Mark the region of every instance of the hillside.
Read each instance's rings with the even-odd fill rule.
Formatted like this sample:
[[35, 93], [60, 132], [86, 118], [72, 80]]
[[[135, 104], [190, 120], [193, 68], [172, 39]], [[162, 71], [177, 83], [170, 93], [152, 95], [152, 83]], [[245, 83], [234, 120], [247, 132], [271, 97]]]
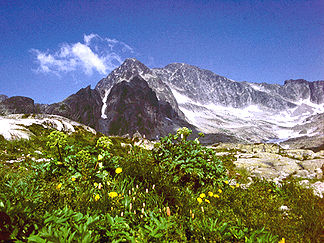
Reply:
[[[25, 128], [32, 132], [28, 140], [15, 140], [9, 141], [0, 136], [0, 207], [1, 217], [4, 227], [1, 231], [0, 240], [19, 240], [31, 242], [50, 241], [65, 242], [71, 239], [81, 242], [146, 241], [186, 242], [184, 241], [253, 242], [320, 242], [324, 222], [322, 216], [324, 212], [321, 186], [323, 173], [319, 174], [324, 154], [308, 151], [297, 151], [284, 150], [276, 145], [271, 146], [263, 144], [251, 146], [223, 144], [210, 148], [201, 145], [198, 140], [187, 140], [190, 130], [186, 128], [179, 129], [176, 134], [161, 138], [158, 142], [151, 142], [137, 135], [133, 138], [109, 137], [93, 133], [85, 127], [74, 127], [74, 132], [66, 133], [35, 123], [30, 125], [25, 122]], [[279, 179], [273, 172], [278, 170], [284, 172]], [[262, 160], [265, 156], [268, 160], [261, 166]], [[278, 163], [271, 162], [270, 154]], [[311, 166], [311, 161], [319, 161]]]

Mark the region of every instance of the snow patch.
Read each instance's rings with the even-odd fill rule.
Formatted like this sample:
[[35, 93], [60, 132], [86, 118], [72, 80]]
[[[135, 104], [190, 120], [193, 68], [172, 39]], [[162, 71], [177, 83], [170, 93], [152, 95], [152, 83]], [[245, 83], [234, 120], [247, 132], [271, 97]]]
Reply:
[[[171, 89], [171, 90], [173, 94], [179, 105], [182, 104], [188, 103], [192, 103], [197, 104], [197, 103], [193, 101], [193, 100], [177, 91], [176, 89], [172, 88]], [[198, 105], [200, 105], [199, 103]]]
[[107, 104], [106, 104], [110, 89], [108, 90], [107, 91], [106, 89], [105, 94], [102, 100], [103, 103], [101, 111], [101, 118], [106, 119], [107, 119], [107, 117], [105, 113], [107, 106]]
[[268, 91], [261, 86], [261, 85], [253, 83], [248, 83], [254, 90], [262, 92], [266, 92]]
[[148, 80], [152, 78], [156, 78], [156, 77], [148, 73], [144, 74], [140, 74], [140, 75], [143, 79], [147, 81]]
[[287, 140], [291, 138], [298, 137], [301, 135], [299, 133], [292, 130], [290, 129], [280, 128], [275, 131], [277, 135], [278, 139], [285, 140]]
[[1, 135], [7, 140], [9, 140], [13, 138], [19, 138], [28, 139], [29, 137], [27, 129], [22, 126], [20, 126], [11, 121], [12, 120], [0, 118], [0, 135]]
[[6, 140], [21, 139], [29, 139], [32, 134], [25, 126], [29, 126], [33, 124], [37, 124], [41, 125], [45, 128], [52, 128], [56, 129], [60, 131], [69, 132], [75, 132], [74, 126], [82, 126], [86, 130], [95, 134], [95, 130], [91, 128], [78, 123], [59, 116], [53, 115], [39, 115], [39, 118], [22, 118], [23, 115], [19, 114], [11, 115], [4, 117], [0, 117], [0, 133]]

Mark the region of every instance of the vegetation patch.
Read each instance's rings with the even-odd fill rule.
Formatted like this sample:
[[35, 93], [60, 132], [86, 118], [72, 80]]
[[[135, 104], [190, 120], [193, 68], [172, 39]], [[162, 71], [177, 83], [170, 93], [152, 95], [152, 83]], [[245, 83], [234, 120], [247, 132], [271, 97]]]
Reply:
[[198, 139], [192, 141], [187, 139], [191, 131], [186, 128], [179, 129], [177, 133], [160, 139], [152, 151], [136, 145], [132, 140], [120, 137], [107, 137], [100, 134], [95, 135], [80, 128], [70, 135], [33, 125], [31, 129], [36, 136], [29, 140], [7, 141], [0, 137], [0, 240], [39, 242], [207, 242], [303, 242], [319, 242], [324, 224], [323, 219], [324, 208], [322, 199], [314, 195], [311, 189], [304, 188], [293, 178], [284, 181], [280, 187], [271, 182], [254, 178], [249, 181], [247, 171], [237, 170], [234, 165], [235, 151], [219, 156], [213, 150], [201, 145]]

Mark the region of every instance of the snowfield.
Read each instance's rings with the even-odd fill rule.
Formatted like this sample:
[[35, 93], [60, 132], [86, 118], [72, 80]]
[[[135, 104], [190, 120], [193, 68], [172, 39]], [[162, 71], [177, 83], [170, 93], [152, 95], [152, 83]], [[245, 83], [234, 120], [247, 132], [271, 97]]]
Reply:
[[70, 133], [75, 132], [75, 127], [81, 127], [90, 132], [96, 134], [95, 130], [89, 127], [63, 117], [55, 115], [34, 115], [24, 118], [24, 114], [14, 114], [16, 115], [11, 115], [3, 117], [0, 117], [0, 133], [6, 140], [21, 139], [29, 139], [33, 134], [25, 127], [34, 124], [42, 125], [45, 128], [52, 128], [57, 130], [66, 132]]

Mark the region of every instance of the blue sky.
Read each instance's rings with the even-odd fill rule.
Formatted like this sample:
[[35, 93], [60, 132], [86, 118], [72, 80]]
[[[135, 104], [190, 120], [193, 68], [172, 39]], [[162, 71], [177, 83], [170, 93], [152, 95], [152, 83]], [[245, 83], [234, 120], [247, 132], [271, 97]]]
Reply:
[[263, 82], [283, 84], [284, 80], [302, 78], [311, 81], [324, 79], [324, 0], [244, 1], [235, 0], [217, 1], [179, 1], [175, 0], [147, 1], [100, 0], [96, 1], [34, 1], [30, 0], [20, 1], [0, 0], [0, 93], [10, 96], [19, 95], [31, 97], [38, 103], [51, 103], [60, 101], [90, 84], [93, 88], [99, 80], [104, 77], [127, 57], [134, 57], [150, 67], [161, 67], [174, 62], [182, 62], [198, 66], [237, 81]]

